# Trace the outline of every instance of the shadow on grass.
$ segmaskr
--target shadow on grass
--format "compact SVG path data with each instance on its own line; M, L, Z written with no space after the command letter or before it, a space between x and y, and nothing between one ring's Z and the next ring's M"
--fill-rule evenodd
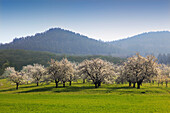
M84 86L80 87L72 86L68 86L63 89L59 90L56 89L54 92L60 93L65 92L76 92L81 91L87 89L95 89L94 86Z
M132 87L127 86L124 86L120 87L109 87L107 88L113 90L122 89L135 89Z
M15 87L7 89L4 89L0 90L0 92L16 91L18 91L17 93L27 93L36 92L40 92L51 91L55 93L70 92L76 92L81 91L87 89L94 89L94 86L68 86L64 87L62 86L58 86L58 88L55 88L55 86L47 87L41 87L34 85L27 85L23 86L19 86L19 89L17 90L16 89ZM19 91L21 89L25 89L23 88L29 88L31 89L27 89L26 91Z
M68 86L64 87L60 86L57 88L54 87L56 86L52 86L50 87L45 87L33 89L25 91L17 92L20 93L25 93L38 92L51 91L56 93L69 92L76 92L81 91L87 89L95 89L94 86L84 86L80 87L72 86Z
M128 90L131 89L137 89L132 87L126 86L122 86L120 87L110 87L106 88L109 89L105 92L108 93L116 92L122 94L132 94L135 93L133 94L139 93L141 93L135 90ZM119 89L120 89L120 90L119 91ZM121 89L122 89L122 90L121 91ZM127 90L126 91L126 89L127 89Z
M17 89L15 88L12 88L8 89L0 90L0 92L4 92L11 91L15 91Z
M1 92L14 91L18 91L19 90L23 88L29 88L38 87L35 85L34 87L33 85L25 86L19 85L19 89L17 90L16 89L16 88L5 89L1 90L0 91Z
M11 89L6 89L0 90L0 92L15 91L17 91L16 88L9 88ZM29 88L38 87L36 86L19 86L19 87L18 91L19 90L22 88Z
M39 92L50 91L55 87L53 86L51 87L46 87L33 89L25 91L17 92L20 93L26 93L35 92Z
M65 86L67 87L58 86L58 88L55 88L55 86L47 87L38 87L35 85L36 86L30 85L32 86L22 86L19 88L30 88L37 87L36 89L32 89L25 91L17 92L20 93L25 93L38 92L51 91L55 93L70 92L77 92L88 89L99 89L101 88L96 88L93 86ZM110 93L114 91L118 92L115 90L122 89L133 89L133 87L129 87L123 86L125 87L109 87L105 88L108 89L104 91L107 93ZM13 91L17 90L15 88L11 88L11 89L0 90L0 92Z
M50 91L58 93L67 92L75 92L80 91L86 89L93 89L93 87L92 86L86 87L79 87L71 86L67 86L63 88L64 87L60 86L57 88L54 87L56 86L52 86L50 87L45 87L33 89L25 91L17 92L20 93L24 93L39 92Z
M23 86L19 88L30 88L37 87L35 84L34 86L32 85L30 86Z
M18 92L16 93L25 93L38 92L42 92L49 91L54 93L71 92L77 92L90 89L93 89L88 92L90 93L94 93L92 92L97 93L95 92L102 93L111 93L115 92L123 94L138 94L143 93L141 94L150 93L160 93L169 92L169 89L167 88L160 88L160 87L158 88L166 91L164 91L154 90L142 88L142 90L138 89L140 90L135 90L136 88L125 86L103 86L100 88L95 88L95 87L91 85L92 86L68 86L64 87L60 86L57 88L56 89L54 84L54 86L42 86L38 87L35 85L26 85L24 86L20 86ZM0 92L14 91L16 90L14 87L9 89L4 89L0 90ZM31 89L26 89L23 88L30 88ZM21 92L20 90L19 92L20 88L22 89ZM26 91L22 91L23 89L25 90ZM130 89L135 89L133 90ZM96 90L93 90L94 89Z

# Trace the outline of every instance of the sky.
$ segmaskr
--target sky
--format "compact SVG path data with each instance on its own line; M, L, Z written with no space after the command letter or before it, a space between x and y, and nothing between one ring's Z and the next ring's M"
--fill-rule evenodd
M170 0L0 0L0 43L6 43L10 42L15 38L17 38L34 35L34 34L43 32L51 28L59 27L60 28L65 29L99 40L107 41L111 41L129 37L145 32L156 31L170 31Z

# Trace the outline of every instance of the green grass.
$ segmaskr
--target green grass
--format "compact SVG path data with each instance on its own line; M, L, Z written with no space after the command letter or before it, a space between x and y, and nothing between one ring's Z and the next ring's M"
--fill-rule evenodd
M0 79L0 113L13 112L21 112L21 113L25 112L40 113L45 112L43 113L50 112L48 113L57 112L71 113L90 112L114 112L125 113L123 112L132 113L151 113L155 112L160 113L170 113L170 87L166 88L165 85L158 87L157 84L153 85L147 84L143 84L140 89L133 88L129 88L127 84L121 85L115 85L117 84L110 85L106 85L102 84L101 88L94 88L94 85L89 83L84 84L80 83L74 83L70 86L63 88L60 83L59 88L55 88L55 84L53 83L46 85L41 85L37 87L36 84L32 84L24 85L19 86L19 90L15 90L15 85L12 85L4 79Z

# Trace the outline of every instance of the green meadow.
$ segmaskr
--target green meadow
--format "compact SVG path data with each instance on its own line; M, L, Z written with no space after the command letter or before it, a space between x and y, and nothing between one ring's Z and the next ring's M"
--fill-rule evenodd
M128 87L128 84L122 84L124 85L118 84L108 85L104 84L99 88L94 88L94 85L90 83L83 84L82 81L74 82L70 87L67 83L65 88L62 87L62 84L59 84L59 88L55 88L55 84L51 83L47 85L45 83L40 85L41 86L36 86L36 84L20 85L18 90L15 89L15 84L10 84L12 83L6 81L6 79L0 79L0 113L17 113L15 112L25 113L29 112L34 113L54 113L54 112L58 113L62 112L67 113L94 113L94 112L98 113L102 112L109 113L117 112L116 113L156 113L170 113L170 88L160 85L159 88L157 84L142 83L141 89L139 89Z

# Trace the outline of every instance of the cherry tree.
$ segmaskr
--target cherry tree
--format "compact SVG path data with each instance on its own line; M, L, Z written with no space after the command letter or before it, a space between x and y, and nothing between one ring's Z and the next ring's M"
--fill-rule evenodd
M170 80L170 66L166 65L165 66L163 72L164 78L165 84L166 82L166 87L168 87L168 83Z
M73 67L72 63L65 58L66 59L62 59L59 63L59 61L51 60L50 65L47 69L48 74L49 74L51 79L55 80L56 86L57 89L59 81L62 81L63 85L64 88L65 86L65 82L69 81L71 86L71 82L73 79L74 75L74 71L75 71Z
M115 69L116 74L117 78L116 78L115 82L119 84L121 83L122 84L127 81L128 81L126 75L128 73L125 72L124 65L118 65L120 66L116 66ZM131 82L129 82L130 84L131 87Z
M71 74L68 75L69 86L70 85L71 87L72 81L78 80L77 79L79 78L77 68L78 68L77 64L78 65L77 63L73 63L69 62L69 63L71 66L70 65L71 70L70 68L71 71L72 69Z
M62 79L60 72L61 74L60 70L61 72L61 65L60 67L61 64L59 62L52 59L50 63L49 61L50 66L47 68L47 72L50 76L49 77L53 80L55 80L56 88L58 88L58 85L59 81L63 80Z
M157 79L158 85L158 87L161 82L162 86L164 81L165 83L167 88L168 84L169 79L170 81L170 66L162 64L159 69L160 69L159 72L158 76L155 77L156 81Z
M77 74L79 78L83 80L83 85L86 82L86 79L88 81L90 80L90 78L87 73L85 72L85 69L84 70L80 68L83 68L83 67L85 65L84 62L81 63L80 64L78 64L78 66L77 66ZM85 68L85 67L84 67ZM84 72L83 72L84 71Z
M125 62L123 65L117 66L116 71L117 77L115 81L115 82L119 84L119 83L123 83L122 84L127 81L129 83L129 87L131 87L132 82L133 83L133 87L135 87L136 81L134 79L132 70L129 70L129 67L126 65L129 63Z
M88 75L86 74L78 74L80 75L80 79L81 77L83 81L83 85L85 83L88 78Z
M102 60L98 58L96 59L88 60L84 60L83 62L79 64L79 70L80 74L82 74L86 75L92 80L95 85L95 88L99 87L99 85L100 87L102 82L107 83L112 83L115 76L114 67L113 69L113 64L112 64L109 62Z
M128 58L127 62L125 64L125 69L127 73L128 77L132 83L137 83L137 88L140 89L140 85L142 84L143 80L148 80L153 77L158 75L158 66L159 66L155 57L151 55L147 56L146 58L141 56L138 53L137 55L132 57Z
M138 68L142 66L137 65L136 66L134 62L136 61L132 62L134 60L129 58L127 62L124 62L124 70L122 74L124 75L122 75L127 81L128 83L129 81L129 88L131 85L132 82L133 84L134 89L137 81L136 78L138 76L139 70ZM137 67L134 67L135 66Z
M28 66L23 66L22 70L20 71L24 73L26 82L27 82L27 84L30 82L34 81L33 80L31 76L32 76L31 71L33 67L32 65L26 65Z
M14 68L15 67L9 67L5 69L4 76L8 76L6 77L11 81L16 84L16 89L18 89L18 86L26 81L24 81L25 79L25 77L23 73L21 72L16 71Z
M23 67L22 71L26 73L24 74L27 75L27 80L29 80L33 82L36 82L38 87L39 83L43 78L45 71L44 65L43 67L41 64L35 64L32 66L33 65L28 65Z
M75 70L74 70L73 65L69 60L68 62L67 58L65 58L60 61L61 66L60 64L61 68L60 73L62 77L63 87L65 87L65 82L69 81L70 82L70 86L73 79Z

